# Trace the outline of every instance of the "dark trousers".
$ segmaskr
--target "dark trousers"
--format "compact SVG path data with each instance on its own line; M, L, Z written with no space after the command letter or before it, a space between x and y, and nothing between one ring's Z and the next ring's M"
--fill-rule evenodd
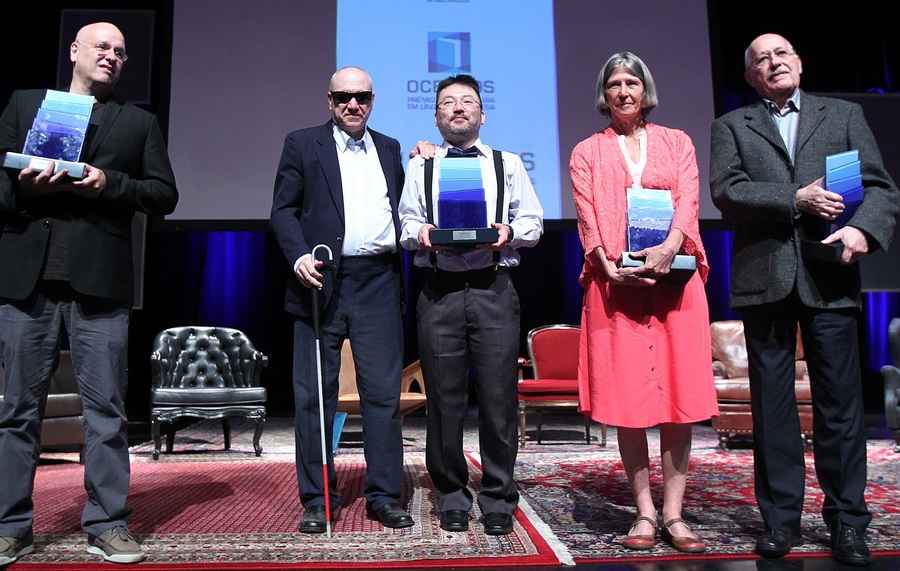
M817 479L825 497L821 513L827 526L836 518L863 532L871 519L864 497L866 482L866 448L857 329L857 309L823 310L804 307L794 295L784 301L742 310L748 354L754 437L754 466L756 499L766 528L799 534L805 482L804 452L794 388L796 332L799 323L804 352L808 365L812 395L814 426L814 462Z
M0 536L22 537L33 524L32 494L35 472L40 451L40 430L52 374L58 363L62 328L68 332L76 378L82 398L86 432L84 479L87 500L81 516L81 526L87 533L97 535L115 526L126 525L132 511L126 504L130 479L126 412L128 323L131 311L107 300L77 295L66 282L45 282L27 301L0 304L0 357L4 362L5 375L4 398L0 421Z
M436 498L441 511L472 508L473 497L468 488L468 471L463 449L463 427L468 408L470 366L477 400L479 439L483 471L482 486L478 494L478 503L483 513L499 512L511 514L517 506L518 496L513 476L517 452L517 368L520 314L519 300L508 271L489 269L470 272L434 272L430 270L417 304L417 316L420 357L428 401L426 451L426 466L436 489Z
M331 299L320 320L321 354L325 407L326 448L329 461L329 492L331 509L336 510L340 503L332 449L333 421L337 406L341 349L345 339L350 339L356 370L363 422L364 452L367 464L365 496L368 505L376 509L400 499L403 489L402 437L399 413L399 402L402 372L403 333L401 317L399 272L392 256L342 258ZM320 430L315 336L311 321L296 318L294 328L294 381L296 462L300 499L306 508L325 503Z

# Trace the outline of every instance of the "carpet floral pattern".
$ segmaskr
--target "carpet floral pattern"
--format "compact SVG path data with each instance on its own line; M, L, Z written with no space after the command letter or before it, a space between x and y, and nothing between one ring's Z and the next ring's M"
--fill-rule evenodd
M516 476L520 490L538 516L547 524L575 561L633 558L680 558L681 554L665 544L660 544L651 552L627 551L620 544L635 516L632 497L617 450L614 429L610 429L609 444L604 448L585 445L553 445L527 446L519 455ZM709 426L697 425L694 429L692 457L683 516L706 543L711 555L752 556L756 537L764 531L753 493L752 452L749 448L723 451L718 446L716 433ZM867 540L872 551L896 552L900 543L900 506L897 501L900 493L900 455L896 454L889 440L869 440L867 449L869 482L866 496L873 519L867 533ZM793 551L797 553L830 555L827 531L820 515L823 497L815 479L812 452L806 454L807 480L802 528L805 544ZM658 437L651 440L651 478L656 506L662 507L662 479L658 464L659 452Z
M341 450L336 459L342 501L331 536L302 534L295 530L303 512L298 499L291 430L287 423L276 423L263 442L267 450L259 459L252 452L251 437L239 423L233 428L233 450L224 451L219 423L204 423L176 437L175 451L152 461L152 445L139 445L132 450L132 483L129 503L135 513L128 526L147 551L147 562L173 569L200 563L290 568L407 567L412 564L434 567L485 564L496 566L560 564L560 559L523 511L517 512L513 533L507 536L485 536L480 524L474 522L466 533L450 533L440 529L434 502L434 488L426 470L423 451L409 450L405 453L403 506L414 516L415 526L394 531L365 516L365 461L360 451L352 448ZM35 553L23 558L16 566L56 564L73 569L99 561L97 557L85 552L86 541L78 523L85 498L82 485L83 468L75 462L55 460L39 466L35 488ZM480 488L480 467L474 458L469 459L473 490ZM476 504L471 515L476 521L481 515Z
M151 442L132 448L132 529L148 553L148 561L173 569L199 561L220 564L266 563L274 568L294 568L305 563L321 567L401 567L411 564L433 566L477 566L569 565L580 562L684 559L683 555L663 543L647 553L624 550L620 543L636 513L619 457L614 428L609 428L608 445L584 444L579 418L545 419L543 444L535 444L530 431L528 444L520 450L515 474L522 498L512 536L486 537L475 522L468 533L448 533L439 529L432 485L424 466L425 418L407 417L404 424L406 490L402 501L416 520L415 527L393 531L366 519L362 489L365 484L365 465L361 450L362 435L358 423L348 419L336 458L343 501L331 540L294 531L302 513L297 496L291 419L270 419L262 436L263 454L258 458L252 453L252 424L239 421L232 426L232 450L224 450L221 424L209 421L177 431L174 450L153 461ZM714 431L708 425L696 425L684 517L707 543L710 557L753 558L753 543L763 527L753 496L752 454L747 444L723 452ZM71 460L50 458L39 468L36 483L36 552L17 564L58 563L82 566L96 558L84 552L84 537L78 525L83 496L81 467ZM874 517L866 536L874 553L896 553L900 542L900 459L889 440L868 440L868 503ZM807 456L807 491L802 525L805 543L794 551L808 555L829 555L827 532L819 514L822 501L809 452ZM477 491L480 475L476 419L472 419L465 436L473 488ZM657 505L661 506L661 477L656 460L651 476ZM654 431L650 431L651 458L658 459L659 442Z

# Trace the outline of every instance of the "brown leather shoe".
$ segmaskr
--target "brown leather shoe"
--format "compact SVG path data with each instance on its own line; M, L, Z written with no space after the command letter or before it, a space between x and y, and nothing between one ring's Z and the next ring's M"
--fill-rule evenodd
M644 516L639 516L634 521L630 527L628 533L622 541L625 548L633 550L640 550L645 551L654 548L656 537L656 531L658 526L656 521ZM651 535L632 535L632 533L637 526L642 521L648 522L653 527L654 533Z
M672 534L670 527L676 524L682 524L687 530L693 534L693 532L687 522L680 518L673 518L663 524L661 535L664 540L675 549L681 552L690 553L702 553L706 551L706 547L704 543L697 538L692 536L676 536Z

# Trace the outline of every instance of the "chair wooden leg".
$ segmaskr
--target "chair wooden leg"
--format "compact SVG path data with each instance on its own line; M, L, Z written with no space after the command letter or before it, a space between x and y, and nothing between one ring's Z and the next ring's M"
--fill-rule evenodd
M525 447L526 439L526 405L525 401L520 400L518 403L518 413L519 435L519 447Z
M172 453L174 444L175 428L175 422L174 419L171 423L169 421L166 440L166 453Z
M805 451L813 451L813 438L812 434L802 434L804 445Z
M537 445L541 443L542 416L542 410L539 408L537 408L536 413L536 419L537 439L536 437Z
M719 445L722 450L727 450L729 441L729 434L726 432L719 432Z
M230 425L228 417L223 417L221 420L224 438L224 450L230 450L231 446L231 434Z
M151 433L154 444L153 457L154 461L159 459L161 449L161 445L160 422L158 418L154 418L151 423Z
M605 447L607 444L607 425L602 423L601 424L601 441L600 445Z
M256 428L254 433L253 442L254 451L256 456L259 457L263 449L260 444L261 435L262 435L265 422L265 418L258 418L256 421Z
M591 436L591 420L588 415L584 415L585 432L586 444L590 444Z

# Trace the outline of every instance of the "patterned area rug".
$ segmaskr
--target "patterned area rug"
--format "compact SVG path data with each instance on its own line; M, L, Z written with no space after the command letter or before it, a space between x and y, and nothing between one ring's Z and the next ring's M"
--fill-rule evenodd
M557 565L562 562L528 516L527 504L517 512L513 533L507 536L485 536L480 524L473 523L467 533L448 533L439 528L433 496L433 485L427 473L422 451L408 450L405 455L405 490L401 501L417 522L413 527L395 531L367 519L362 491L365 485L365 465L362 454L353 448L341 450L336 459L342 501L331 536L302 534L295 530L303 512L298 501L291 426L285 421L268 426L262 441L267 451L259 459L252 453L252 427L235 425L232 450L224 452L220 423L208 422L186 430L176 438L175 454L163 454L158 462L151 459L152 445L137 446L132 453L132 484L129 502L135 511L129 526L148 554L146 562L168 570L204 567L252 569L343 568L437 567L486 565L500 566ZM22 558L16 569L59 564L67 569L110 568L85 551L86 543L78 522L84 501L83 468L75 462L58 460L44 462L37 471L35 495L35 553ZM480 465L470 457L471 485L475 491L480 485ZM472 511L473 518L480 518L477 506Z
M594 562L637 564L670 560L754 559L753 544L762 527L752 490L752 455L747 441L735 443L735 449L721 451L715 432L708 425L696 425L684 516L707 543L708 555L687 557L662 543L649 553L624 550L619 543L635 515L631 495L621 466L614 428L609 428L607 446L598 445L599 427L593 429L594 443L585 445L580 417L544 417L543 444L536 444L531 429L527 446L520 450L515 474L522 497L514 535L505 538L485 537L476 523L468 534L447 534L439 529L433 507L431 482L424 467L425 418L405 418L406 499L417 524L406 530L387 530L365 519L361 490L364 483L360 425L352 416L344 427L337 458L344 499L332 539L294 533L301 514L296 494L293 433L290 419L269 419L262 439L263 455L255 458L251 446L253 426L235 421L232 430L232 450L224 450L221 424L209 421L176 432L174 452L152 461L150 442L133 447L132 528L147 549L149 561L173 570L178 564L201 561L248 569L268 561L267 568L290 568L315 561L316 567L492 566L561 565ZM40 562L88 562L77 521L82 503L81 472L71 455L39 468L36 495L37 552L16 566ZM868 502L874 518L866 536L874 554L897 554L900 543L900 459L889 440L868 440ZM830 556L826 531L819 515L822 500L809 452L806 501L803 518L804 546L795 549L789 557ZM479 483L477 421L473 416L464 436L475 488ZM661 506L658 433L650 431L651 456L655 462L652 478L657 506Z
M516 475L520 490L538 516L548 525L576 562L623 560L690 559L662 542L652 552L625 551L620 542L635 517L633 500L616 447L615 429L611 428L606 448L584 445L530 445L520 452ZM723 451L718 446L716 433L709 426L695 425L691 465L684 502L684 518L707 543L709 553L703 557L752 558L756 537L764 531L753 493L752 453L747 442L742 448ZM893 442L886 440L869 440L867 448L868 470L867 502L874 517L867 533L867 541L873 553L897 553L900 546L900 456L893 451ZM806 454L807 468L807 486L802 524L805 543L792 551L792 556L830 555L827 532L820 515L823 497L815 478L812 452ZM658 432L650 439L652 479L656 506L662 506Z

